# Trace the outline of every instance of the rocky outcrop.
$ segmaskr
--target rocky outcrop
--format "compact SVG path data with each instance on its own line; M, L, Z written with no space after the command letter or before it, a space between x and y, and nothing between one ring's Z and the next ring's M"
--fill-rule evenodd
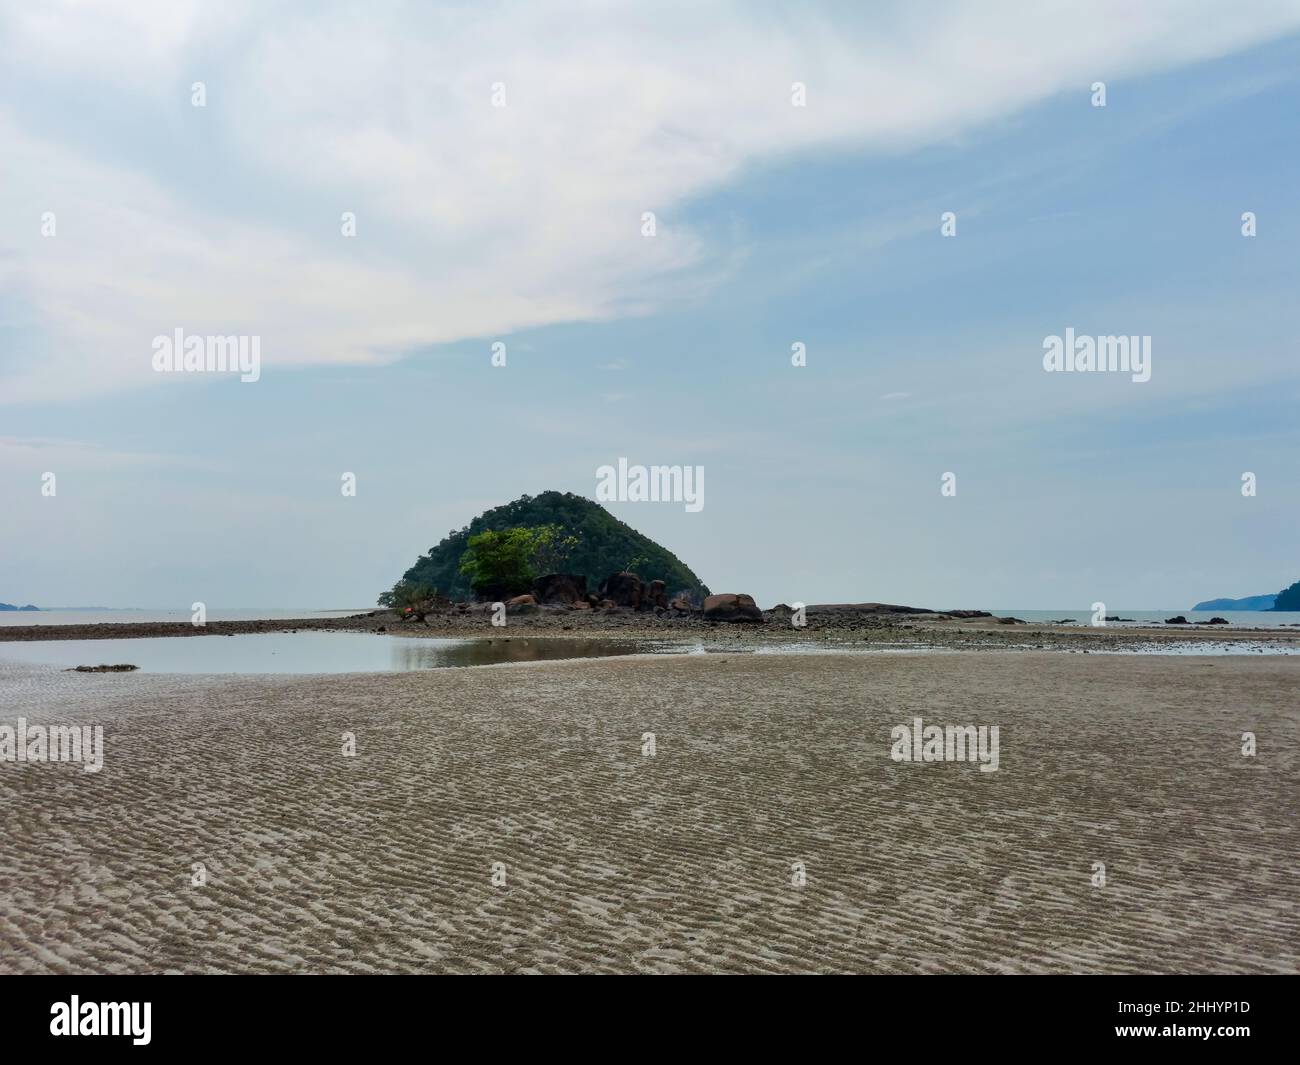
M707 597L704 602L703 614L705 619L711 621L736 622L764 622L763 614L751 596L744 594L720 594Z
M813 604L806 606L807 616L824 615L908 614L929 614L936 613L932 609L872 602L861 603Z
M1165 619L1165 624L1188 624L1188 620L1184 615L1179 615L1172 618Z

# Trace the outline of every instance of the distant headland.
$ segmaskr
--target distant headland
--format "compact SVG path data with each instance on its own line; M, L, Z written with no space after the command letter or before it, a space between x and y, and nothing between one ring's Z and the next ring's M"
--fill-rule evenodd
M1196 604L1192 609L1198 611L1220 610L1225 611L1255 611L1300 612L1300 580L1272 595L1251 596L1238 599L1222 598L1204 601Z
M1271 611L1278 595L1274 594L1252 596L1235 599L1229 598L1218 598L1197 603L1192 609L1196 611Z
M40 611L39 607L29 604L21 607L6 603L0 603L0 611Z

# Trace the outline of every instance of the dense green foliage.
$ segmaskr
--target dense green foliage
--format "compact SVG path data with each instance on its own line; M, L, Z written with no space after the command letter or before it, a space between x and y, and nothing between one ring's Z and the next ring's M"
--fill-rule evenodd
M470 537L459 566L459 573L470 580L472 590L478 596L487 598L508 597L527 592L538 575L533 562L535 551L535 531L524 526L501 531L486 530Z
M524 529L535 535L539 529L555 526L558 552L549 558L533 556L534 577L554 569L585 576L593 592L604 578L635 563L635 572L644 580L664 579L670 595L685 590L697 597L708 595L708 588L675 555L617 519L597 503L574 494L549 491L533 497L527 496L483 513L459 531L454 531L408 569L402 580L429 585L454 598L469 598L473 593L471 574L461 573L461 563L472 537L485 532ZM571 536L575 542L566 547L565 542Z
M1300 580L1278 593L1272 609L1276 611L1300 611Z

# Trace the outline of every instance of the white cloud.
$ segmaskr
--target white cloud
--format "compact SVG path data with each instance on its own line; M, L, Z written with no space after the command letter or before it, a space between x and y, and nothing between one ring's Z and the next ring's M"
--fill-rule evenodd
M260 334L265 371L291 364L383 362L417 347L544 324L640 313L691 292L723 263L682 221L681 208L759 163L819 148L900 150L956 136L1059 91L1072 90L1087 107L1088 87L1239 49L1300 26L1300 3L1242 0L1226 16L1221 5L1175 0L1130 3L895 6L835 17L804 8L779 18L736 4L600 7L575 3L312 8L310 15L259 5L16 3L0 6L0 84L8 101L39 99L51 85L64 89L46 109L2 105L0 280L18 309L20 344L0 367L0 400L37 400L161 383L148 367L151 337L182 325L189 333ZM208 108L188 105L192 80L208 84ZM40 213L57 213L58 237L39 236ZM357 212L358 237L338 234L342 211ZM656 212L659 233L651 240L640 233L642 211ZM792 81L808 84L808 107L790 106ZM506 108L490 104L495 82L505 83Z

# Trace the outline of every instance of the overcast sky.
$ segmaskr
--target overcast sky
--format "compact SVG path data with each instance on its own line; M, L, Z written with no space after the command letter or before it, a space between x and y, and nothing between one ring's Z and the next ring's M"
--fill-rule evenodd
M597 467L618 462L704 466L705 506L627 501L610 510L677 553L716 591L748 591L762 603L877 600L950 608L1185 608L1203 597L1271 593L1300 577L1299 247L1300 2L1112 2L996 4L610 4L53 3L0 3L0 601L46 605L339 607L368 605L422 552L485 508L551 488L595 496ZM261 379L154 372L152 342L175 331L260 337ZM1151 336L1152 377L1044 372L1043 340L1065 332ZM1257 236L1242 236L1242 213L1255 213Z

